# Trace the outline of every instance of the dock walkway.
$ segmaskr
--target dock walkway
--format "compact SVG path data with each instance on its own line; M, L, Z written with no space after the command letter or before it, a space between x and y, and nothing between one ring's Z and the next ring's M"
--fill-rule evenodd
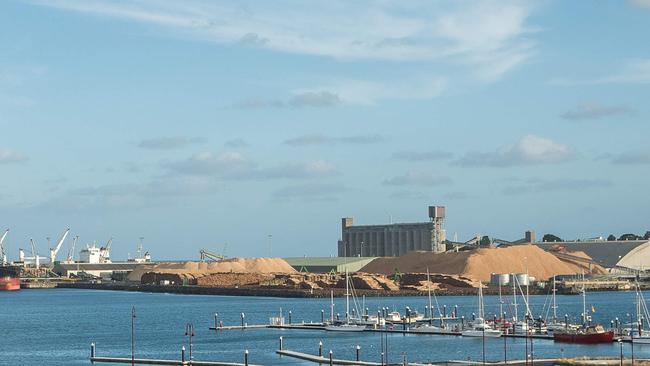
M192 366L246 366L246 364L240 363L213 361L186 361L176 360L154 359L148 359L136 358L133 363L143 365L169 365ZM131 358L117 357L91 357L90 359L91 363L109 363L132 364L132 360ZM248 366L256 366L258 365L248 364Z

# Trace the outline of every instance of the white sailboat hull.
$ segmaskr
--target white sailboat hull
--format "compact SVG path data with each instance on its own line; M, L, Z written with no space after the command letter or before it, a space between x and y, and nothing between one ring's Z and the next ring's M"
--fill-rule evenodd
M462 332L461 333L462 336L469 337L501 337L502 333L500 331L491 329L489 330L479 330L469 329L471 330L466 330Z
M343 324L341 325L334 325L326 326L325 329L326 331L345 332L361 332L365 330L366 328L365 326L352 324Z

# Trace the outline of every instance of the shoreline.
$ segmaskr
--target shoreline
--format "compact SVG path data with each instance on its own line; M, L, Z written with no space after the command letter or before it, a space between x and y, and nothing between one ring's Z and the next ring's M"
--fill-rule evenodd
M57 288L83 289L161 293L168 293L190 295L240 296L251 296L293 298L329 298L332 291L335 297L345 297L345 289L339 288L314 290L290 288L284 289L260 287L214 287L191 285L184 286L170 285L151 285L120 283L90 283L78 282L76 283L57 283ZM376 297L409 297L428 296L426 291L401 290L399 291L369 290L356 289L357 296ZM476 288L456 288L450 291L436 291L436 296L476 296ZM530 287L530 295L548 295L548 290ZM489 287L484 290L484 295L499 295L498 288ZM593 292L620 291L627 290L603 289ZM506 296L510 295L508 291L501 291ZM564 295L574 295L575 293L568 292Z

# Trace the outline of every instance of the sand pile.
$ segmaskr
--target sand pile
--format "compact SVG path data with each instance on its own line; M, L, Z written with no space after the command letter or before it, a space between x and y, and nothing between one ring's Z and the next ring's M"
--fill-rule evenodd
M455 253L446 253L436 254L429 252L411 252L401 257L389 258L378 258L362 268L362 272L391 274L397 271L405 273L424 273L428 270L432 273L437 273L460 276L476 280L489 281L491 273L512 273L527 272L536 279L544 280L556 275L581 273L585 267L576 264L562 261L552 254L536 246L530 245L518 245L500 248L484 248ZM599 266L592 266L593 273L601 273L605 270Z
M215 273L296 273L295 269L289 265L286 261L280 258L230 258L216 262L182 262L178 263L172 262L163 262L137 269L130 273L128 277L129 281L139 281L143 274L149 272L181 274L187 274L195 277Z

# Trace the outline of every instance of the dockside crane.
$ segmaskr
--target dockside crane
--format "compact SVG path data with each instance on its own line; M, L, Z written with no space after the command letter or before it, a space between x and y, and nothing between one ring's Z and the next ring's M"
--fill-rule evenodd
M105 246L104 247L100 247L100 251L99 258L100 263L109 263L111 262L110 257L110 251L113 240L112 236L107 242Z
M37 252L35 243L33 239L34 238L30 238L30 243L32 251L32 257L34 261L34 265L37 270L40 266L40 259Z
M50 248L50 265L53 266L55 262L56 257L61 248L63 243L69 234L70 228L67 228L65 232L62 235L56 245L55 248Z
M6 230L0 238L0 262L2 265L7 264L7 258L4 247L4 242L8 234L9 230L10 229L6 229Z
M68 263L74 263L74 252L76 245L77 242L79 238L78 234L77 236L75 236L72 242L72 244L69 250L68 255L66 261Z

